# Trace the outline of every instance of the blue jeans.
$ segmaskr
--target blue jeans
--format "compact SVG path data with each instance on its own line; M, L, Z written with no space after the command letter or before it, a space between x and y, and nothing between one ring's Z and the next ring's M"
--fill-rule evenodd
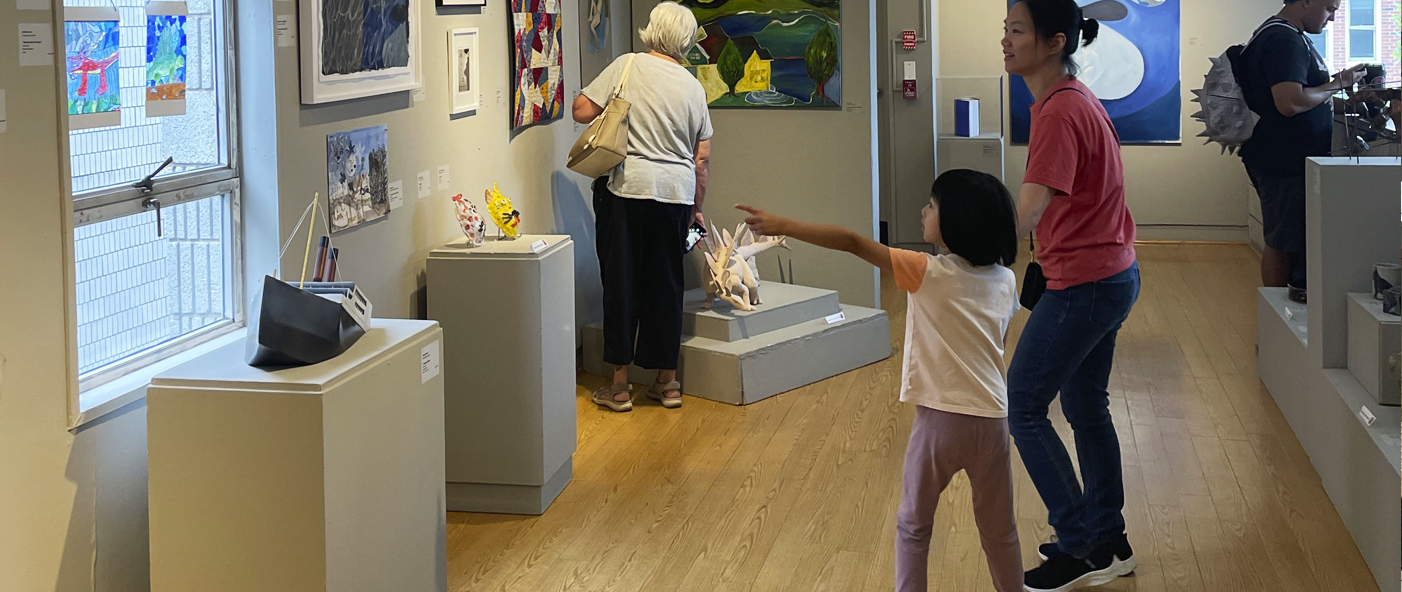
M1020 338L1009 371L1009 426L1019 453L1049 513L1049 522L1057 533L1059 550L1081 558L1124 532L1124 492L1119 442L1108 406L1108 382L1112 367L1117 333L1139 296L1140 276L1137 263L1129 269L1109 278L1061 290L1048 290L1036 306ZM1049 406L1060 393L1064 415L1073 430L1084 487L1079 482L1066 448L1048 418Z

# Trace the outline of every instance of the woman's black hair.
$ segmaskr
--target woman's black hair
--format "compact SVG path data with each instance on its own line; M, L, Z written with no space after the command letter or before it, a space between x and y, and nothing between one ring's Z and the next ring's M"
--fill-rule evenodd
M1096 19L1082 19L1082 11L1075 0L1017 0L1025 5L1031 15L1034 27L1039 38L1051 41L1058 33L1066 35L1066 42L1062 55L1063 63L1072 77L1077 74L1078 68L1071 56L1080 48L1090 44L1098 37L1099 23Z
M933 182L932 193L940 218L940 229L943 241L950 251L977 266L997 264L1011 266L1016 260L1018 247L1016 210L1009 192L1001 182L989 174L965 169L955 169L942 174Z

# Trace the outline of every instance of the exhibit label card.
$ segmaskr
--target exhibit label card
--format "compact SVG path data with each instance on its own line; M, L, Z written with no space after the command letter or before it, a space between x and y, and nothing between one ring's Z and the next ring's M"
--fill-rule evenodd
M45 23L19 23L20 66L52 66L54 62L54 54L52 25Z
M441 341L434 341L421 349L421 384L427 382L440 374L440 365Z
M0 88L0 133L5 133L7 130L6 105L5 100L5 91Z
M297 41L296 30L292 15L277 15L275 24L277 44L278 47L295 47Z
M431 186L430 173L427 171L423 171L417 174L417 193L419 200L428 197L431 193Z
M391 210L399 209L404 206L403 191L403 185L402 180L396 180L389 184L388 194Z
M47 10L51 8L51 4L46 0L17 0L17 9L22 10Z
M449 189L450 181L450 172L449 165L442 165L437 168L438 188L441 191L446 191Z

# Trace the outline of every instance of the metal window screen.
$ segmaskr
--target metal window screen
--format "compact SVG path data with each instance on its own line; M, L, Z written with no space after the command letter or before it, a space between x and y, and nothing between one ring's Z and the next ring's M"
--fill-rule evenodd
M70 131L72 190L75 196L96 190L127 185L142 179L168 157L174 157L174 164L161 172L160 178L193 171L228 166L224 103L220 94L223 81L216 14L217 0L193 0L188 2L186 80L187 114L149 119L145 114L146 46L147 41L145 8L146 0L65 0L65 6L117 7L120 15L119 77L121 82L122 122L121 126Z
M155 211L89 225L75 229L79 371L82 376L172 340L234 319L228 196L217 196L161 209L162 237L157 237Z

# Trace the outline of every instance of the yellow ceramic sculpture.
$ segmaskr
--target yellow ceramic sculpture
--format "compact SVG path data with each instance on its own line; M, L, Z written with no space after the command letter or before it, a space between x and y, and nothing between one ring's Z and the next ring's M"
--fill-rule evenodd
M495 183L492 189L485 192L485 198L490 216L493 221L507 239L515 239L518 235L518 228L520 221L520 213L513 208L510 199L501 194Z

